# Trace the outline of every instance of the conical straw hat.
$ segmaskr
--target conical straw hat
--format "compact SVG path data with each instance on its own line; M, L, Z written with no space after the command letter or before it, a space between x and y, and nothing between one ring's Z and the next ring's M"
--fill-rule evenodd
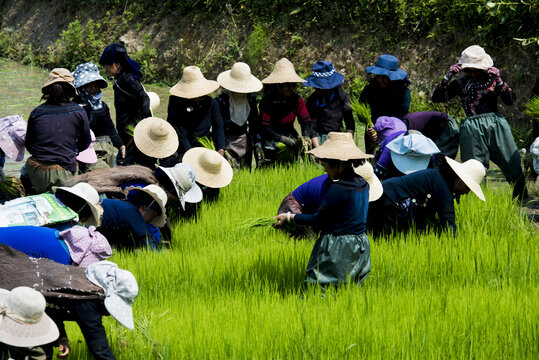
M263 86L261 82L254 76L251 73L250 67L246 63L238 62L233 65L231 70L220 73L216 81L224 88L237 93L249 93L261 91Z
M309 154L313 154L315 157L323 159L333 159L343 161L362 159L368 159L373 157L373 155L366 154L357 147L353 140L352 134L347 132L330 132L326 141L320 146L307 152Z
M190 99L199 97L210 94L218 89L219 85L217 81L207 80L203 75L200 69L196 66L188 66L183 71L182 79L169 90L170 94L178 97Z
M149 117L139 122L135 127L133 136L135 144L140 151L147 156L160 159L165 158L173 154L177 151L179 144L178 136L174 128L165 120L155 117Z
M275 64L273 72L266 78L262 80L262 84L268 84L291 83L295 83L299 82L303 83L306 81L297 75L295 71L294 66L287 58L283 58L278 61Z
M477 197L483 201L486 201L485 197L480 186L486 173L485 169L482 163L477 160L473 159L468 160L463 163L460 163L446 156L445 158L447 162L456 174Z

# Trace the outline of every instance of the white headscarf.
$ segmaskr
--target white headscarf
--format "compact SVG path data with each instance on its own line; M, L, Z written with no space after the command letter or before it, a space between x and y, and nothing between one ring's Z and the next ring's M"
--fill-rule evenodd
M247 96L247 94L243 93L238 93L229 91L229 97L230 103L229 108L231 121L239 126L243 126L247 120L250 112L250 108Z

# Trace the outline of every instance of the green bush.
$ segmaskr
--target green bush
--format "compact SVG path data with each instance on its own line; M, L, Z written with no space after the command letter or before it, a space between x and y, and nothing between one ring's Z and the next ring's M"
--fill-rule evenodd
M267 27L261 24L257 24L253 26L253 30L247 38L246 48L245 55L247 62L252 66L256 66L259 62L266 50L270 45L269 32Z

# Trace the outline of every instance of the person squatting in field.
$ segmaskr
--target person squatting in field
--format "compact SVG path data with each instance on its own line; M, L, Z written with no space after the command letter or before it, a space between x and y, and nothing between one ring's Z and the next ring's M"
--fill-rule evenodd
M462 160L477 159L488 170L490 159L501 169L508 182L514 185L513 197L522 200L528 197L524 176L522 171L520 154L516 145L508 122L498 111L497 102L498 96L506 105L512 105L516 99L511 87L500 78L500 70L494 67L492 59L481 46L473 45L463 51L458 63L453 65L433 92L432 101L436 103L449 101L456 96L460 97L462 106L467 116L460 126L460 147ZM463 77L450 81L458 73L464 73Z
M337 286L348 281L348 279L359 282L363 281L370 271L370 247L369 240L365 232L369 197L369 183L353 170L363 165L365 160L373 156L364 153L356 146L350 133L343 133L331 132L324 144L308 152L316 157L321 163L331 180L325 195L321 200L320 206L314 214L294 214L290 212L278 214L276 226L281 226L286 222L294 222L301 225L315 226L323 232L315 244L306 269L306 285Z

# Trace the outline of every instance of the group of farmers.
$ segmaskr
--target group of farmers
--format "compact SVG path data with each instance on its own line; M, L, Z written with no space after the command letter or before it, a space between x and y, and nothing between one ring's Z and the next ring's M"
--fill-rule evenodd
M519 154L506 119L497 111L497 97L510 106L516 98L483 48L476 45L468 47L435 89L432 100L440 103L459 95L467 117L459 128L452 116L438 112L408 113L411 100L407 73L399 68L396 57L382 54L374 65L365 70L373 76L358 100L369 106L373 127L365 130L366 153L357 147L352 134L356 131L350 98L342 87L344 78L328 60L314 63L312 75L304 80L296 74L293 64L285 58L276 62L272 73L261 81L252 75L248 65L239 61L213 81L205 78L197 66L187 66L180 81L170 89L167 120L152 116L160 98L144 90L139 65L129 57L124 45L112 44L105 48L99 62L114 81L115 124L100 91L109 85L93 62L80 64L72 72L62 68L54 69L42 89L44 103L33 110L26 123L19 115L0 118L0 165L4 164L5 156L21 162L27 149L30 156L21 170L21 186L30 197L48 196L74 216L61 221L0 227L0 254L5 261L0 266L0 286L12 291L0 292L0 354L51 355L53 341L63 357L70 352L62 321L76 320L95 359L113 359L100 314L110 314L129 329L133 327L131 305L139 289L133 275L107 260L114 248L161 247L163 237L170 236L170 213L183 217L197 216L200 201L216 201L222 188L231 183L234 169L293 163L302 151L312 154L327 172L294 189L280 204L275 226L290 222L312 226L321 231L308 263L306 284L319 286L338 285L351 279L360 282L370 273L370 248L367 230L376 236L413 229L449 230L456 237L454 199L471 191L485 202L480 184L491 159L514 186L513 198L524 199L527 195ZM0 205L3 215L20 205L20 197ZM305 101L297 92L298 82L315 90ZM16 262L23 270L14 275L10 267ZM209 96L221 87L223 91L215 98ZM462 163L455 160L459 147ZM263 90L262 100L257 102L257 93ZM0 181L5 177L0 167Z

